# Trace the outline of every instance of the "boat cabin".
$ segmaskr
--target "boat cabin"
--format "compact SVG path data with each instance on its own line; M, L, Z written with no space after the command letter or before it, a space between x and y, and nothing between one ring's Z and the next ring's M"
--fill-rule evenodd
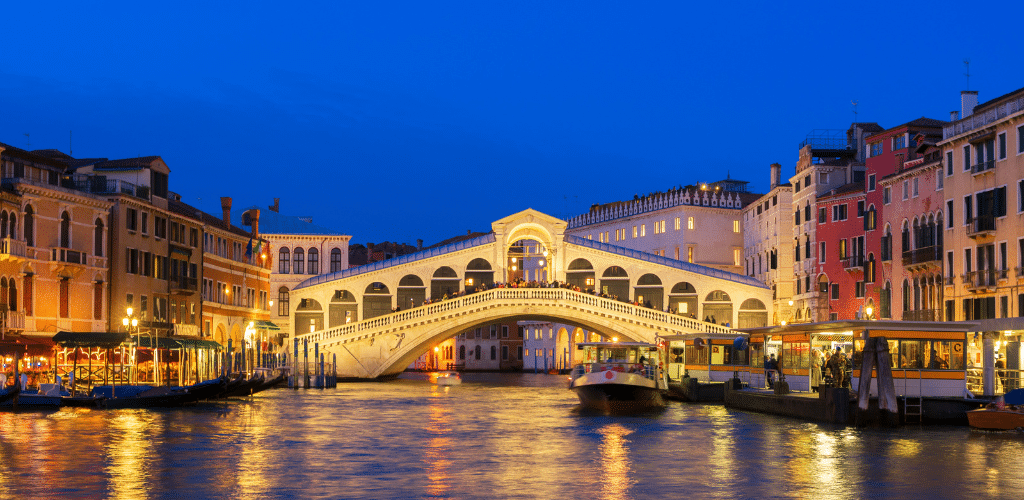
M650 373L650 377L654 377L654 368L658 360L658 345L634 342L587 342L577 344L577 350L582 351L580 358L581 362L574 371L574 376L600 371L639 372Z
M667 344L666 360L667 374L670 379L679 380L685 375L704 381L722 382L731 379L737 370L744 371L749 368L750 360L746 334L738 333L723 334L703 333L684 334L661 337Z

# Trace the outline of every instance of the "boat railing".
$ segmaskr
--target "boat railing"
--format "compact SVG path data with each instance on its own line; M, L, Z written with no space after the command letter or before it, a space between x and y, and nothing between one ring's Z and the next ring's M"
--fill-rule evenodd
M587 373L607 371L613 371L639 374L649 379L656 380L656 367L647 363L616 361L603 362L585 363L576 367L573 376L574 378ZM584 372L576 373L581 367Z
M1024 370L1001 368L994 368L993 387L991 393L995 395L1004 394L1012 390L1024 387ZM980 368L970 368L966 370L965 377L966 389L977 396L986 394L984 379L984 371Z

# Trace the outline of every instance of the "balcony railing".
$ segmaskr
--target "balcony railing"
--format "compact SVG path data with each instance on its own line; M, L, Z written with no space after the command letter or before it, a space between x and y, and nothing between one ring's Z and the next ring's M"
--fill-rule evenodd
M903 252L903 266L909 266L937 262L941 263L942 257L942 246L929 246Z
M991 171L995 165L994 160L988 160L975 164L971 166L971 171L972 175L976 175Z
M963 275L963 281L966 287L971 290L983 289L987 289L996 287L998 271L993 269L994 270L985 270L968 272Z
M141 186L130 183L126 181L114 179L109 179L104 176L90 175L70 175L63 178L61 184L65 188L97 194L125 194L146 200L150 200L150 188L147 186Z
M850 271L860 269L862 269L864 264L864 260L863 256L857 255L841 259L841 263L846 270Z
M25 325L26 317L24 312L16 311L9 311L5 313L4 324L7 331L16 330L25 330Z
M27 249L26 242L10 238L2 238L0 241L0 255L7 257L11 256L22 257L26 257L27 253Z
M907 321L941 321L942 317L941 315L942 311L938 309L925 309L921 310L905 311L902 314L902 320Z
M983 111L961 119L943 127L943 139L947 139L985 126L996 121L1018 112L1024 109L1024 97L1019 97Z
M86 254L83 252L72 250L67 248L53 247L51 255L51 260L66 263L83 265L86 264Z
M989 235L995 232L995 218L990 215L985 216L980 216L973 218L968 221L967 235L972 238L980 237Z
M195 292L198 288L197 278L193 277L173 277L168 281L170 281L169 285L172 290L176 291Z
M944 285L947 286L953 286L955 281L955 276L946 276L942 279L944 280Z

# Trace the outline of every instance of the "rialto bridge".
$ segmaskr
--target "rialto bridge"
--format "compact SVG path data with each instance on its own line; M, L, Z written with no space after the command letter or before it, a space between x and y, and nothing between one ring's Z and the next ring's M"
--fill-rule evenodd
M291 345L308 346L308 357L312 362L314 346L329 359L336 358L339 378L372 378L395 376L437 343L473 328L507 318L547 321L572 325L598 333L635 341L654 342L658 336L703 332L727 333L731 327L766 326L773 292L753 278L564 234L566 222L529 209L492 223L493 232L476 238L306 280L294 288L290 296ZM577 286L582 292L566 288L511 288L498 285L519 279L556 282ZM700 320L713 315L717 324Z

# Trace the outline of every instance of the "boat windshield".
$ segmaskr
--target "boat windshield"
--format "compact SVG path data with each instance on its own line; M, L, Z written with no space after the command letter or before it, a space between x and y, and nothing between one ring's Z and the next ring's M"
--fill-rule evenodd
M652 379L655 375L656 353L650 351L654 346L642 345L609 345L580 345L582 352L580 363L574 372L574 376L579 376L587 373L611 370L623 372L638 373Z

